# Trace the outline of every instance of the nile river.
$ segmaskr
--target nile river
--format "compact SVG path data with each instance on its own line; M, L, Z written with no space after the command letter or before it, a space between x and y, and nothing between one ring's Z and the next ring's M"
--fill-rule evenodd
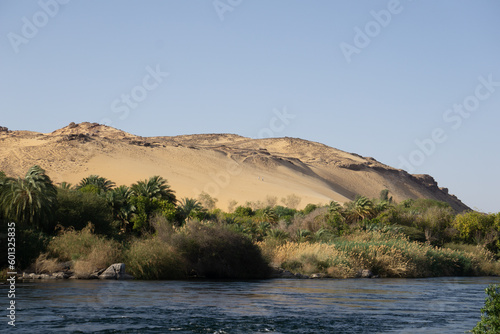
M360 279L338 280L303 280L279 279L256 281L85 281L74 280L17 282L16 291L16 329L8 332L32 333L272 333L462 333L473 328L479 319L485 297L484 290L489 283L500 283L500 278L434 278L430 279ZM9 329L5 316L2 329ZM1 293L7 297L6 286L2 286Z

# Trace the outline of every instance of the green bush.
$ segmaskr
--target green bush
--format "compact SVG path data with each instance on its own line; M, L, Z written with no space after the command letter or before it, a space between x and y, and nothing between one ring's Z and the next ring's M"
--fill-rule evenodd
M173 245L186 260L190 269L198 276L210 278L226 278L239 279L262 278L266 277L269 273L269 268L258 247L247 237L223 226L217 225L204 225L198 222L190 221L184 227L181 232L172 236L172 241Z
M305 208L302 211L303 214L306 215L310 214L312 212L318 208L318 206L314 204L308 203L310 204L307 204Z
M130 247L125 251L125 260L127 271L131 273L136 279L180 279L187 278L187 267L186 262L177 250L158 238L149 238L147 239L138 239L131 243Z
M235 209L234 213L236 216L243 217L250 217L254 215L254 213L252 209L249 207L239 206Z
M57 223L63 227L67 228L71 227L76 230L80 230L86 227L89 222L93 224L95 233L102 234L111 235L113 231L111 224L113 220L112 209L107 203L105 199L91 192L83 192L65 189L58 189L58 200L59 204L55 215Z
M481 320L477 324L471 331L472 333L479 334L495 334L500 332L500 285L489 285L485 290L487 295L484 306L481 310Z
M92 253L100 253L104 257L109 257L109 261L107 260L104 262L115 262L119 260L119 255L121 252L121 245L115 241L106 239L105 237L97 235L93 233L93 226L89 224L81 230L77 231L70 229L64 231L59 235L53 238L50 242L47 247L50 256L58 259L61 261L66 261L87 260Z
M485 239L489 234L493 234L496 240L498 237L498 228L495 223L496 216L491 214L489 215L474 211L469 211L469 212L458 214L453 221L453 226L458 230L460 238L464 241L470 243L479 243Z
M31 229L21 229L18 233L16 240L16 260L18 269L25 269L30 266L41 253L45 252L50 239L48 235L40 231ZM6 252L2 254L7 254Z

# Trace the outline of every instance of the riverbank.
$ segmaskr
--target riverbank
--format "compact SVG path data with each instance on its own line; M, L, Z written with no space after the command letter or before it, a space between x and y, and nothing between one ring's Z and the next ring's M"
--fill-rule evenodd
M70 231L60 236L52 250L53 257L44 253L19 279L131 279L178 279L204 278L209 279L322 278L418 278L448 276L499 276L500 265L492 253L479 246L465 248L459 245L451 244L441 248L410 240L403 235L370 231L359 232L328 242L295 242L270 240L254 243L249 242L241 243L244 239L231 240L239 235L230 233L221 238L223 231L195 223L186 224L187 233L179 240L173 242L171 232L168 240L162 239L162 233L148 239L135 241L128 248L113 252L109 252L111 242L92 234L90 230ZM77 260L60 261L77 256L64 247L81 248L84 240L87 247ZM124 263L111 264L111 259L126 259Z

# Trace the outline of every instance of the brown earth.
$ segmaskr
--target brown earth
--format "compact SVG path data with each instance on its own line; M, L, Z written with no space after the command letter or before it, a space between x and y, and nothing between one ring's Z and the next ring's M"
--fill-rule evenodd
M178 198L197 197L203 190L218 199L218 207L226 209L229 201L235 200L240 204L250 201L264 200L268 196L276 196L279 200L293 193L302 199L298 207L303 207L308 203L327 203L332 200L342 203L353 199L357 194L377 198L381 190L387 189L397 202L410 198L429 198L447 202L457 211L470 209L445 188L439 188L435 180L429 175L412 175L381 163L372 158L346 152L318 143L295 138L252 139L231 134L208 134L167 137L144 137L136 136L108 126L85 122L78 124L74 123L48 134L26 131L10 131L4 127L0 127L0 170L11 176L23 176L31 165L40 165L56 183L64 181L75 184L84 177L97 174L120 184L128 185L154 175L160 175L167 179Z

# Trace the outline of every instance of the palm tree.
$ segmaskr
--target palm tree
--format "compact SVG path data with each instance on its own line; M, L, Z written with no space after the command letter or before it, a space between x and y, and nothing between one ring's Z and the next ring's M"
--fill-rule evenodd
M362 196L360 196L355 200L354 205L353 212L363 220L369 217L373 212L373 202L366 197Z
M58 188L62 189L69 190L72 188L72 184L64 181L58 184Z
M269 207L267 207L263 209L260 215L261 221L262 222L276 223L278 219L278 217L273 209Z
M57 190L49 177L41 167L35 165L29 169L27 173L23 179L2 178L0 196L0 206L6 217L20 223L30 224L38 228L49 228L50 220L55 212L57 204Z
M130 222L131 217L134 212L136 208L130 201L130 199L133 193L131 189L124 185L118 187L111 190L106 193L106 199L108 203L112 208L114 217L120 220L126 225Z
M205 211L205 210L200 202L199 203L196 199L188 198L182 198L178 207L178 209L183 219L183 220L193 215L194 214Z
M333 215L334 214L340 214L342 210L342 209L341 205L337 202L335 201L331 201L328 208L328 212Z
M174 204L177 202L174 192L170 187L165 179L160 176L152 176L147 180L139 181L131 186L131 189L134 195L139 197L140 196L150 199L156 198L166 200Z
M89 177L83 178L80 182L76 187L77 191L78 190L86 188L97 189L98 193L105 193L115 187L115 183L103 177L101 177L97 175L90 175Z

